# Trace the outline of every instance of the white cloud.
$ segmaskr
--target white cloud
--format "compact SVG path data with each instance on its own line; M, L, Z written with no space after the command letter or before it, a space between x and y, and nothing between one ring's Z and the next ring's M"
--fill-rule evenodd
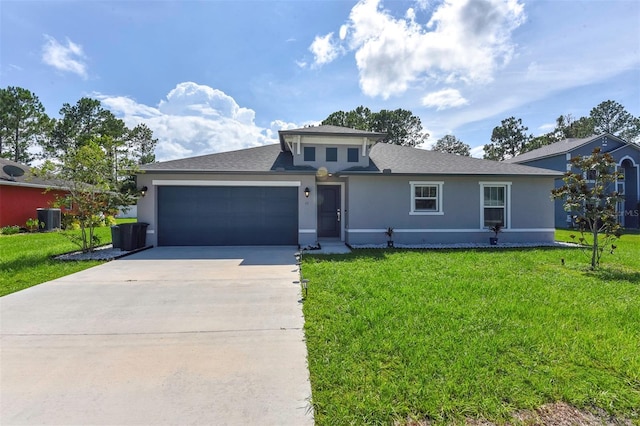
M270 128L264 130L267 137L274 140L278 139L278 130L285 130L294 129L302 127L302 126L295 123L290 122L286 122L282 120L275 120L270 123Z
M339 54L341 49L339 47L333 40L333 33L330 33L324 36L316 36L309 49L314 54L314 66L320 66L333 61ZM340 33L342 34L343 30L341 29Z
M516 0L446 0L434 9L429 21L423 24L416 21L417 14L413 8L408 8L403 17L397 18L381 7L381 0L361 0L352 8L347 25L349 30L341 28L340 35L345 35L343 44L330 41L332 33L322 38L316 37L310 49L315 53L315 65L323 65L334 59L341 50L347 48L354 52L360 75L360 83L363 93L370 96L381 96L385 99L403 93L417 80L428 79L438 81L471 83L476 82L486 83L492 80L495 71L509 62L512 56L514 47L510 39L512 31L523 23L525 18L523 6ZM427 2L417 2L418 9L425 9Z
M483 158L485 153L484 150L484 145L480 145L470 149L471 158L472 157L477 158Z
M431 2L430 0L416 0L416 5L419 10L424 10L428 8Z
M86 57L81 46L73 42L68 37L66 40L66 46L60 43L54 38L45 34L45 42L42 49L42 61L46 64L52 66L61 71L74 73L85 79L87 78L87 66L85 62Z
M539 131L543 133L547 133L555 129L557 125L557 123L547 123L540 125L538 128Z
M458 90L449 88L450 89L444 89L437 92L433 92L428 94L422 98L422 104L427 107L435 107L439 110L463 106L468 104L470 102L462 96Z
M270 128L257 127L254 122L255 112L251 109L239 106L232 97L217 89L191 82L184 82L179 84L167 94L166 99L160 101L157 107L141 104L128 97L95 94L105 107L124 120L127 125L132 127L143 122L153 130L154 136L159 140L156 152L157 160L161 161L253 147L278 142L277 130L301 127L293 123L276 120L271 123Z
M340 40L345 40L347 35L348 30L348 26L346 25L342 25L340 28L339 32L339 36Z
M100 100L103 105L107 108L130 120L136 121L136 124L141 121L147 119L160 116L162 115L157 108L152 107L137 103L136 101L130 98L122 96L108 96L98 93L94 93L93 96Z

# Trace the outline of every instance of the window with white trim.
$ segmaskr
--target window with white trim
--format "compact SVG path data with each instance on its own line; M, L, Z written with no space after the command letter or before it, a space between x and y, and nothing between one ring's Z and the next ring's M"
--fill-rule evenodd
M502 224L504 228L508 228L510 219L510 183L501 183L481 182L481 223L483 228L488 228L498 224Z
M410 182L411 192L411 203L410 214L419 215L434 215L443 214L442 195L443 182Z

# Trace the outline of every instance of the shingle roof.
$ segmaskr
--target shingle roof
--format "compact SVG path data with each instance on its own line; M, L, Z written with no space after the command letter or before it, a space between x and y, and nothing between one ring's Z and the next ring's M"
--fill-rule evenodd
M282 152L279 144L272 144L263 146L233 151L205 155L145 165L140 167L143 171L192 172L221 172L240 173L290 171L315 171L313 167L306 166L302 167L293 165L292 153Z
M562 140L522 154L503 161L509 163L519 163L566 153L602 137L606 137L618 140L624 142L623 140L612 135L608 134L600 134L602 135L593 136L586 138L574 138Z
M390 169L392 174L438 174L461 175L519 175L542 176L560 176L559 172L545 169L480 159L382 143L377 143L370 152L370 163L368 167L356 167L343 170L339 174L358 174L363 173L374 174L383 173L383 169ZM291 152L282 152L278 144L259 147L169 161L142 166L142 170L149 172L208 172L231 173L256 173L281 172L312 173L316 169L306 166L294 166Z
M390 169L392 174L434 174L477 175L538 175L553 176L560 174L556 171L514 164L510 164L464 156L383 143L378 143L371 149L369 171ZM358 172L356 167L345 172Z
M44 188L51 187L56 187L61 188L64 186L58 181L48 180L33 176L31 167L4 158L0 158L0 185L14 185L21 186L40 187ZM11 171L11 168L16 168L22 170L23 172L22 176L17 176L7 173L7 170Z

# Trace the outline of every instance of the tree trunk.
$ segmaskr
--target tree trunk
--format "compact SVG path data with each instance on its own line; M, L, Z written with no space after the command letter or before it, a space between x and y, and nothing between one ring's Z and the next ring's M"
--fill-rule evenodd
M93 252L94 250L94 240L93 242L94 227L93 222L90 226L89 231L89 252Z
M597 260L597 254L599 249L598 242L598 230L597 225L596 223L592 232L593 236L593 246L592 250L591 269L595 270L597 266L598 261Z
M15 139L14 144L15 142L14 149L14 161L19 164L19 125L17 125L15 131Z
M86 229L85 225L81 220L80 222L81 229L82 243L82 252L86 253L87 252L87 248Z

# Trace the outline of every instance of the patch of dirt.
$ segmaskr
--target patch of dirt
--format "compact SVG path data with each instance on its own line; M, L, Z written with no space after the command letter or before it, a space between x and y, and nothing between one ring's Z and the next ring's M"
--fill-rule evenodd
M615 426L634 426L630 419L613 417L601 409L597 409L592 412L578 409L568 404L561 402L557 402L544 405L535 410L522 410L517 412L512 415L512 421L504 423L505 426ZM497 426L497 424L483 419L475 419L467 418L462 424L469 426ZM431 426L436 423L428 420L419 421L408 420L405 422L395 422L394 426Z
M513 415L517 423L529 426L547 425L560 426L590 426L594 425L621 426L632 426L630 419L619 419L611 416L603 410L598 410L594 412L590 412L578 409L565 403L559 402L560 403L546 404L535 410L524 410Z

